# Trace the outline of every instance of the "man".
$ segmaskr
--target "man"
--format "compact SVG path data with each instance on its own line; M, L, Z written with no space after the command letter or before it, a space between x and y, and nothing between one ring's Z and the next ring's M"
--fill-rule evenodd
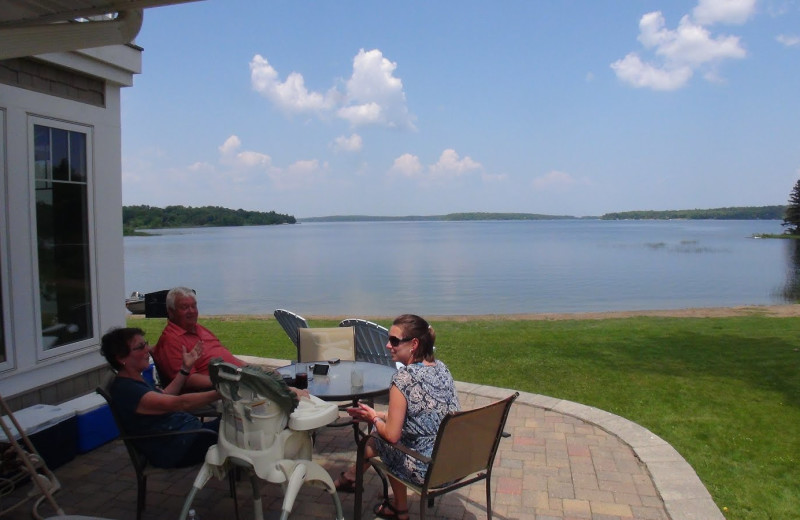
M175 287L168 292L166 299L168 322L151 354L159 371L159 375L170 380L161 382L166 385L180 372L187 375L182 363L183 353L191 351L199 341L202 345L202 354L191 369L183 388L186 391L206 390L212 386L208 370L210 360L221 357L224 361L239 366L246 364L234 356L211 331L197 323L198 311L194 290L184 287Z

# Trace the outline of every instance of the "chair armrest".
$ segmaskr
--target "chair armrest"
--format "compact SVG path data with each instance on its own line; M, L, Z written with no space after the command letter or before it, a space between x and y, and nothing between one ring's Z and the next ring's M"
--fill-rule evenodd
M196 433L217 436L218 434L212 430L200 428L200 429L181 430L162 432L151 432L140 434L120 435L120 439L125 440L143 440L164 437L180 435L192 434Z
M390 443L383 438L378 434L376 430L373 430L369 436L365 436L366 439L369 437L374 437L380 440L391 447L400 451L411 457L428 464L433 460L429 457L420 453L419 452L399 443ZM367 442L363 438L361 442L365 443Z

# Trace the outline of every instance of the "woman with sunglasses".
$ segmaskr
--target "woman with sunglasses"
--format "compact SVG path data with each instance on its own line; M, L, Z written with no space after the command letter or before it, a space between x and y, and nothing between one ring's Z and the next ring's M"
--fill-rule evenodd
M379 412L361 402L357 408L348 409L348 413L357 420L372 423L378 434L389 443L399 443L427 456L431 455L439 425L446 414L460 409L458 398L453 379L446 365L434 358L435 331L422 317L406 313L396 318L389 331L389 340L386 346L391 352L392 360L403 365L393 377L387 412ZM373 438L367 445L365 454L367 459L378 454L394 474L419 484L423 483L427 465ZM400 482L390 478L394 499L376 505L373 511L378 518L408 520L407 488ZM354 492L356 467L354 466L341 474L336 483L337 491Z
M162 437L137 441L137 446L151 464L157 467L170 468L190 466L202 462L209 447L217 442L216 432L219 426L219 419L205 424L187 411L205 406L221 398L216 390L195 393L179 394L196 360L202 355L203 347L201 341L189 352L183 351L183 366L175 379L163 390L157 389L143 378L142 373L150 365L150 349L144 338L144 332L138 328L114 328L104 335L101 341L101 352L117 375L108 387L114 406L125 429L130 434L140 434L198 429L202 428L210 430L208 434L197 433Z

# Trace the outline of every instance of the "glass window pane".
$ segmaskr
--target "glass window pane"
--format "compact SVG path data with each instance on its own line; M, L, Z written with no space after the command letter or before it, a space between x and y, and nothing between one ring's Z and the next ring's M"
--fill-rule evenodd
M69 161L68 138L68 131L59 129L51 129L51 148L52 164L53 180L69 181Z
M44 348L47 349L90 338L92 334L91 289L88 220L88 185L84 182L59 182L71 168L70 156L77 158L78 168L84 170L81 174L85 179L86 135L52 128L51 155L60 166L54 169L53 181L35 181L36 213L41 322Z
M85 134L74 132L69 132L69 141L70 153L69 158L70 180L80 182L85 182L87 178L86 147L86 138Z
M48 179L50 160L50 128L38 125L34 125L34 147L35 179Z

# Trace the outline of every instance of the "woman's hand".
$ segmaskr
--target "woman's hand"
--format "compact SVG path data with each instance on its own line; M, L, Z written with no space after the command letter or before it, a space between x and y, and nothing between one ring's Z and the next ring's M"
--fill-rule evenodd
M358 421L372 423L377 416L377 412L369 406L362 403L358 403L358 407L348 408L347 413L352 417Z
M182 346L182 367L188 371L192 368L196 361L202 356L203 350L203 344L202 340L197 342L193 349L187 353L185 346Z

